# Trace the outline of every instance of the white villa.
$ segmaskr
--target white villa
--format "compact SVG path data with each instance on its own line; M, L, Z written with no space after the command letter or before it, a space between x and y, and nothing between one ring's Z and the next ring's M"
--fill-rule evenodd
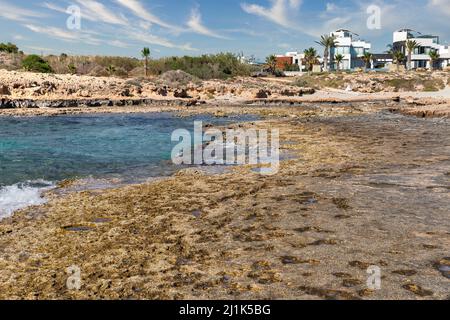
M430 52L437 51L441 58L435 62L434 68L443 68L450 67L450 46L441 44L438 36L428 35L423 35L410 29L401 29L393 33L393 42L392 51L402 51L407 57L406 40L415 40L418 44L412 55L412 68L431 68L431 63ZM329 57L329 66L330 70L337 70L338 68L335 58L337 54L344 56L339 66L340 70L350 70L366 67L365 63L362 58L365 54L371 50L372 46L370 42L360 39L359 35L345 29L340 29L330 33L330 36L335 36L335 46L330 48ZM277 68L285 71L285 74L294 76L307 70L304 64L305 53L295 52L288 52L284 55L277 55ZM385 68L393 64L393 57L391 53L384 53L380 54L373 54L370 68L373 69ZM297 65L299 71L293 71L287 66ZM323 64L323 57L318 59L320 64Z
M437 51L440 55L439 66L443 68L450 65L450 50L448 45L441 45L438 36L428 35L423 35L420 33L410 29L402 29L393 33L393 49L394 51L398 50L403 52L407 56L407 51L405 44L407 40L415 40L419 45L414 51L412 55L412 69L421 68L425 68L429 69L431 64L431 59L429 54L432 50Z
M302 71L307 67L303 65L303 61L305 56L303 53L295 52L287 52L286 55L288 57L292 57L292 64L297 65L299 66L299 70Z
M336 46L330 49L330 63L331 69L338 69L334 58L337 54L341 54L344 58L340 66L339 66L341 70L350 70L355 68L364 67L364 62L360 59L365 53L370 51L371 47L371 43L359 39L359 35L355 34L348 30L340 29L330 33L330 36L336 36Z

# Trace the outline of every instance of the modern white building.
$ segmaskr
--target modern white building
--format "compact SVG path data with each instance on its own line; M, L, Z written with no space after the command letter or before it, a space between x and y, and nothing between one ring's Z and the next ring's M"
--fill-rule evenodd
M239 54L238 57L238 59L241 63L246 64L254 65L257 64L255 56L251 55L250 56L246 56L242 54Z
M440 45L439 52L441 59L441 67L444 68L450 66L450 45Z
M371 43L365 41L360 39L358 35L348 30L340 29L330 33L330 36L334 36L336 39L335 43L336 43L335 47L330 49L330 63L331 69L337 69L335 58L336 54L341 54L344 58L341 63L342 64L338 67L342 70L350 70L356 68L365 67L364 63L361 57L363 57L365 53L370 51L371 47Z
M282 70L284 70L286 65L289 66L295 65L298 66L298 69L301 73L306 67L303 63L305 55L303 53L295 52L288 52L284 55L276 55L277 59L277 67Z
M425 35L410 29L401 29L393 33L393 50L403 52L407 57L408 53L406 47L406 41L410 40L418 42L418 46L412 54L412 69L425 68L429 69L431 65L431 59L429 55L431 51L437 51L440 55L440 59L437 66L433 67L445 67L450 65L450 53L448 45L441 45L438 36L430 35Z
M301 68L299 69L302 70L302 66L303 60L305 56L303 53L295 52L287 52L285 56L292 57L292 63L297 65Z

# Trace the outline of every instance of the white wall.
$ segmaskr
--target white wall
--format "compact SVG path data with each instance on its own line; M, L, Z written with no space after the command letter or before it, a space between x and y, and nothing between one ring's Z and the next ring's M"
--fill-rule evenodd
M406 41L407 39L408 33L406 32L397 32L397 31L393 33L393 40L394 44L396 42Z

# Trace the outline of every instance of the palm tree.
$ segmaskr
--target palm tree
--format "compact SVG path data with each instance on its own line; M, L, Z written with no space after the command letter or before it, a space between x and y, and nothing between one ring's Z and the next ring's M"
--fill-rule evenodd
M385 47L388 49L384 52L391 55L392 55L394 51L393 49L393 45L391 44L389 44Z
M394 51L392 54L394 61L397 65L397 71L399 71L401 63L405 60L405 56L402 51L396 50L398 51Z
M337 71L340 71L340 66L344 58L345 57L341 54L336 54L335 59L336 63L336 67Z
M143 58L145 59L144 64L145 62L144 68L145 66L145 75L147 78L148 74L148 60L150 56L150 49L148 47L144 47L142 51L141 52Z
M108 68L107 66L106 70L111 77L115 72L116 70L116 67L112 65L108 65Z
M277 59L275 55L271 55L266 58L266 64L272 74L275 74L276 70L277 63Z
M315 42L324 47L324 67L325 71L328 71L328 60L330 48L331 48L335 47L336 43L336 36L322 35L320 41L317 41Z
M407 57L407 69L410 70L412 69L412 52L418 47L418 43L414 40L407 40L405 46L406 47L408 56Z
M314 64L316 64L318 61L318 57L316 49L312 48L306 49L304 51L304 61L307 67L308 72L309 71L312 71Z
M431 52L430 50L429 56L431 60L430 65L430 70L432 71L434 70L434 66L437 60L438 61L440 59L440 55L437 50L432 50Z
M361 60L365 61L364 62L364 67L367 71L368 64L369 65L369 69L370 68L372 60L373 60L373 54L369 52L365 52L363 56L361 57Z

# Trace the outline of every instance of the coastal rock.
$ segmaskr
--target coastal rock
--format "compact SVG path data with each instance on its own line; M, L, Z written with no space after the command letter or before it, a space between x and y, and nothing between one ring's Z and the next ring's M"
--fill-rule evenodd
M128 97L132 96L131 92L129 88L127 88L123 89L120 93L120 96L127 97Z
M262 89L261 89L256 92L254 97L257 99L264 99L268 98L268 97L271 93L269 91Z
M80 90L79 92L79 96L82 97L91 97L91 93L87 90Z
M292 90L286 88L282 90L281 89L280 94L283 96L292 96L290 97L298 95L298 92L295 92Z
M0 95L11 95L11 93L8 87L9 86L4 85L0 85Z
M176 89L174 92L174 97L177 98L188 98L190 97L187 92L186 89Z
M161 96L167 96L168 93L167 88L168 87L159 87L158 89L157 87L156 93Z

